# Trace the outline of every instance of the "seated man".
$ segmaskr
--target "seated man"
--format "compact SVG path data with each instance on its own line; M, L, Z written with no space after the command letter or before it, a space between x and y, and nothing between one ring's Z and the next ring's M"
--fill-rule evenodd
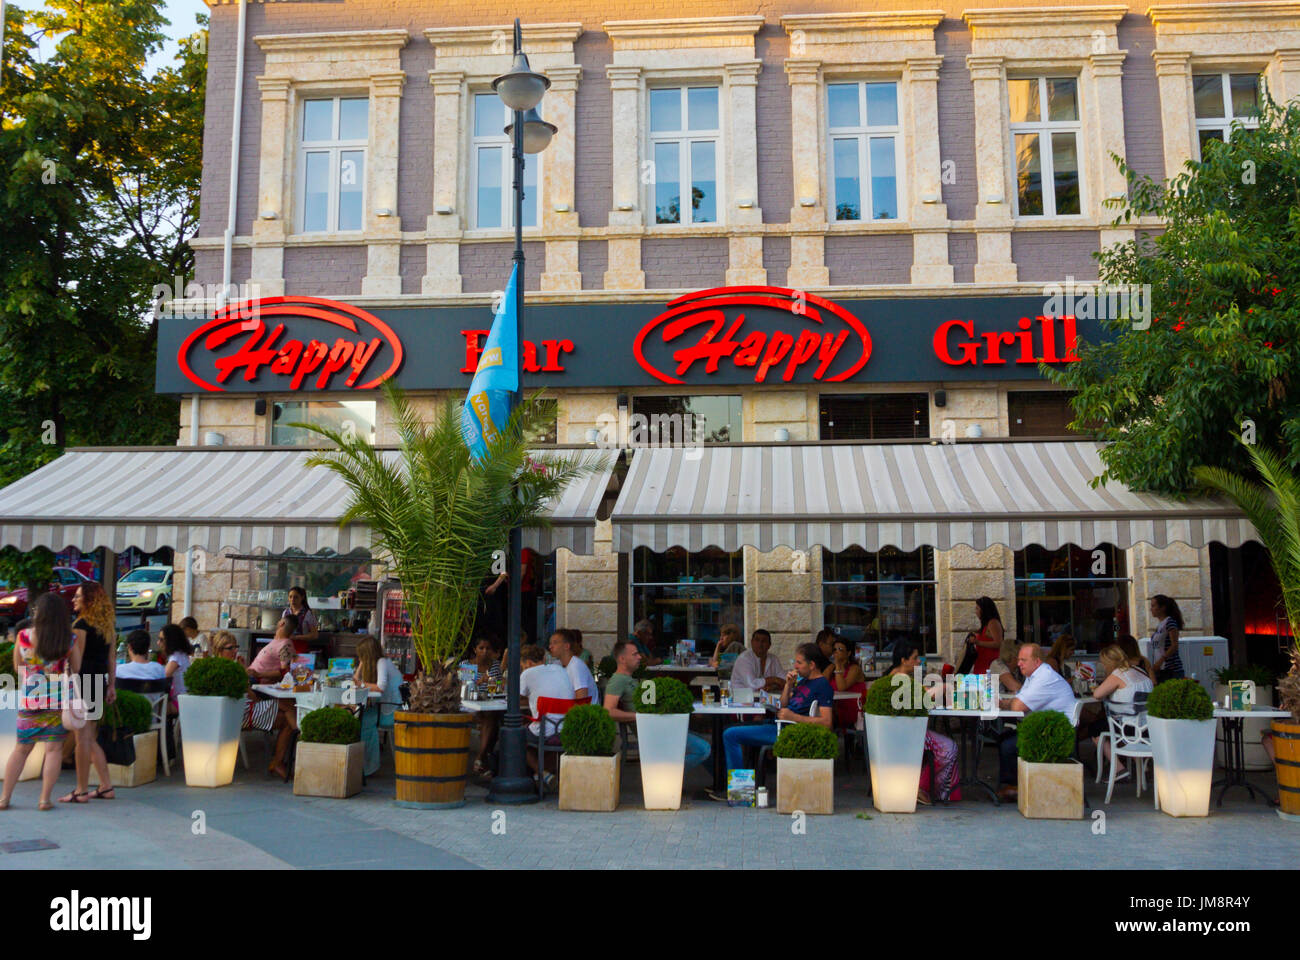
M118 679L141 680L159 680L165 678L165 669L162 664L150 660L149 656L151 643L150 633L145 630L133 630L127 638L128 663L118 664L115 675Z
M804 643L798 647L794 660L794 669L787 674L781 696L781 708L776 716L777 720L801 723L814 723L830 729L832 724L834 693L829 681L822 675L829 663L816 643ZM778 733L777 723L733 725L723 733L727 770L744 768L743 748L747 746L762 746L775 743ZM724 802L727 798L710 792L710 798ZM811 709L815 702L817 706L814 714Z
M634 624L634 640L641 655L643 663L647 666L655 666L663 663L663 659L657 655L657 650L654 637L654 627L651 621L644 619Z
M574 690L568 674L560 664L545 664L545 652L539 645L524 645L520 652L519 692L521 697L527 697L531 716L541 718L538 709L538 698L543 697L569 700L574 699ZM534 720L525 729L525 742L533 750L525 752L530 770L537 771L537 749L542 732L540 720ZM558 734L563 721L563 714L547 714L546 733L548 746L558 746L560 742ZM548 788L554 783L554 774L543 771Z
M605 709L617 723L635 723L636 705L641 682L633 676L641 661L641 655L634 641L627 640L618 642L612 650L617 666L616 672L607 682L603 702ZM710 743L704 738L688 732L686 742L684 763L686 767L696 766L707 760L711 754Z
M1055 710L1070 716L1077 698L1070 684L1043 659L1041 648L1036 643L1024 643L1019 648L1017 664L1025 679L1014 697L1000 699L1001 708L1022 711L1027 714L1035 711ZM1016 801L1017 768L1018 748L1016 731L1006 732L999 744L1000 761L998 797L1006 801Z
M784 672L779 658L769 654L772 642L770 632L761 628L754 631L750 643L750 647L737 657L731 675L732 689L747 687L754 690L780 691L784 685Z
M553 632L549 640L549 651L552 657L556 659L568 675L574 691L573 695L575 699L586 697L595 703L597 699L597 689L596 682L588 666L575 652L575 640L573 631L561 628Z

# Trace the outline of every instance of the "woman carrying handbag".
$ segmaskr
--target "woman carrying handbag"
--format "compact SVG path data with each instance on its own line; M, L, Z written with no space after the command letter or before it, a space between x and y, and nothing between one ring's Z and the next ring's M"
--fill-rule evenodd
M103 588L98 583L85 583L77 588L73 598L73 608L78 617L72 627L81 642L82 660L78 678L83 688L72 694L72 705L87 696L97 701L101 699L104 710L115 702L116 614L113 605ZM107 757L100 741L100 723L83 715L80 724L70 718L76 741L76 786L73 792L59 799L61 803L85 802L89 799L115 799ZM92 793L89 788L90 769L93 764L100 785ZM103 714L101 710L93 712L98 716Z

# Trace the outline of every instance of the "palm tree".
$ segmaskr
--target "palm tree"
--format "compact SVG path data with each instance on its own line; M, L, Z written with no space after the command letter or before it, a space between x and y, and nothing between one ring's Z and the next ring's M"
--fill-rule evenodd
M402 584L405 601L411 613L411 637L422 671L411 688L411 710L418 713L454 713L460 710L456 666L473 626L481 581L492 571L494 553L505 547L512 526L546 526L545 501L559 495L568 483L599 470L599 458L583 456L536 458L529 456L526 439L552 411L536 395L520 404L485 457L476 460L462 439L459 410L449 399L430 425L423 422L398 387L386 382L384 388L399 439L399 451L381 451L356 432L304 424L300 425L328 439L335 449L309 456L308 465L326 467L339 475L352 492L339 523L364 522L372 531L374 556L384 558Z
M1269 554L1280 584L1293 638L1291 671L1276 684L1280 706L1291 711L1295 720L1300 721L1300 622L1300 480L1278 454L1248 444L1247 451L1264 484L1259 483L1222 468L1202 466L1194 469L1193 474L1201 484L1226 495L1240 507L1254 526Z

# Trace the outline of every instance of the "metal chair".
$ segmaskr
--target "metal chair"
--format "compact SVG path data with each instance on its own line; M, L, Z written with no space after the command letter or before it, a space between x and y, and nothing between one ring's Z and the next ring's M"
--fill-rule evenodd
M538 716L530 718L530 722L539 722L539 731L537 749L537 776L539 801L544 799L546 774L545 759L548 749L547 739L552 736L557 736L564 716L574 707L582 703L589 703L591 698L573 699L554 698L539 696L537 702L537 710ZM557 744L551 744L548 748L559 756L563 754L563 747ZM559 715L558 720L550 715ZM548 731L548 724L554 729Z

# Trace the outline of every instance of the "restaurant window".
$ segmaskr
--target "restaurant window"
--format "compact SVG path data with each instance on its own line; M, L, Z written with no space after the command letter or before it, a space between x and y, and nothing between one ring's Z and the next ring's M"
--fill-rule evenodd
M819 397L820 435L821 440L870 440L923 438L929 436L928 394L885 394L865 395L843 394L824 394Z
M1077 78L1032 77L1008 79L1008 98L1016 184L1016 217L1077 215L1081 213L1080 172L1080 121Z
M672 395L668 396L633 396L628 426L628 442L630 446L739 442L742 438L741 397L721 395Z
M874 643L878 652L888 652L898 640L913 640L928 653L936 652L936 584L933 549L925 546L907 553L891 546L872 553L856 546L840 552L822 551L823 625L853 643Z
M1079 651L1094 654L1122 634L1131 632L1127 612L1129 583L1126 573L1126 553L1110 544L1102 544L1092 550L1070 545L1052 551L1034 544L1014 553L1014 573L1019 641L1047 644L1058 627L1069 626Z
M719 86L681 86L649 89L649 140L655 224L715 223L718 219L719 197L720 143ZM690 203L682 202L689 192Z
M472 198L471 221L475 229L513 229L514 220L512 140L503 131L512 121L512 114L496 93L475 93L472 98L471 188L470 193ZM540 205L540 154L525 154L522 227L537 227Z
M1230 137L1234 121L1248 128L1257 128L1260 106L1260 77L1255 74L1233 74L1225 73L1197 74L1192 77L1195 120L1198 137L1198 153L1203 159L1205 144L1211 140L1226 142Z
M718 639L721 626L732 622L744 628L744 581L742 553L710 548L694 553L679 547L656 553L642 546L633 552L631 573L632 623L648 618L653 623L661 654L680 640L694 639L697 652L711 653Z
M364 196L368 135L368 98L335 97L327 99L309 99L302 102L302 135L298 173L299 191L300 229L303 233L361 231L364 224Z
M899 203L897 146L899 139L897 84L892 81L827 84L827 112L834 195L833 204L836 221L895 219L899 216Z
M330 442L318 433L290 424L304 423L325 427L347 435L351 434L373 443L375 438L376 405L375 401L287 401L274 403L271 444L277 446L326 445Z
M1069 401L1075 395L1068 391L1009 391L1008 396L1009 437L1059 437L1080 435L1068 426L1075 416Z

